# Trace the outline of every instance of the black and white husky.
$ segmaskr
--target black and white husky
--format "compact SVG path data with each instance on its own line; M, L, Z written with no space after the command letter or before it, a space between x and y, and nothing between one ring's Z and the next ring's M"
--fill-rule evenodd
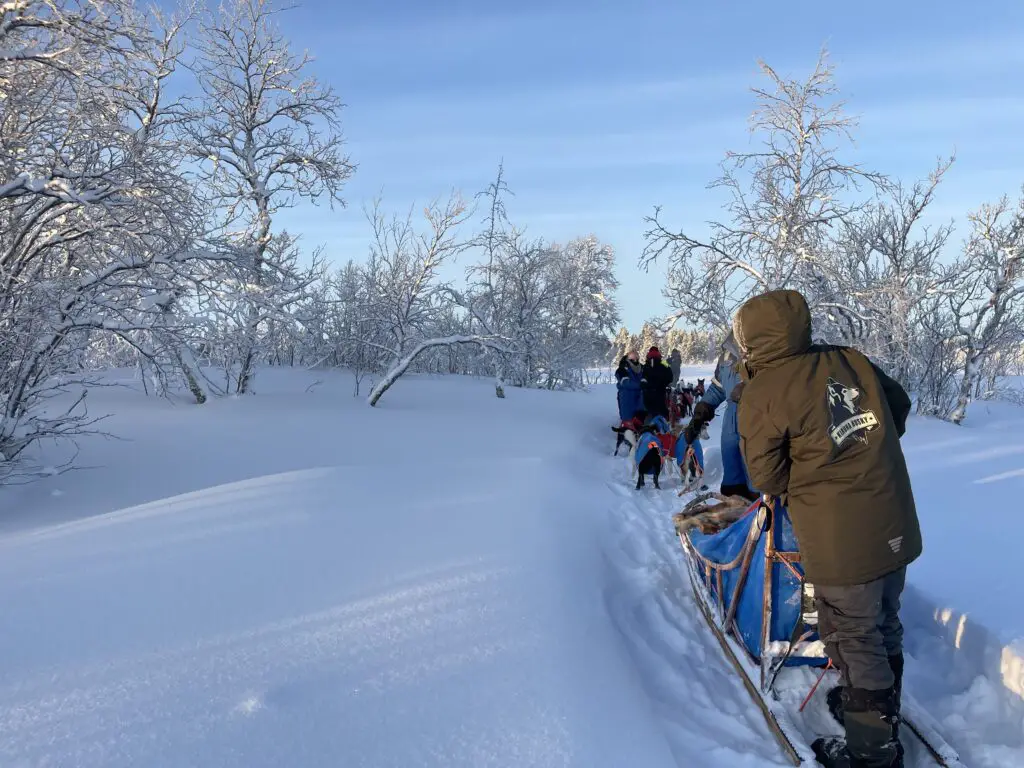
M652 475L654 487L660 489L659 480L663 464L662 447L657 435L652 431L644 430L635 437L630 453L631 464L633 472L637 479L635 488L639 489L645 486L645 475Z

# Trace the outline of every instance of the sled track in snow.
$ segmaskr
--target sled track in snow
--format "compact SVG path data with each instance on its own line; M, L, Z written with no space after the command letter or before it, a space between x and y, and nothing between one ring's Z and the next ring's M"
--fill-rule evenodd
M595 465L608 490L606 539L604 553L609 573L604 593L607 610L622 636L678 765L712 768L746 768L787 765L763 721L702 619L694 600L670 516L681 508L677 479L667 479L657 491L648 481L647 488L635 491L626 458L606 455ZM720 483L721 468L717 449L709 447L706 456L709 486ZM594 449L606 449L604 442L597 442Z
M593 482L603 482L608 490L606 537L603 554L609 571L603 595L609 614L623 638L654 709L676 762L681 766L755 768L792 765L768 729L761 714L703 620L692 592L683 553L671 519L686 501L678 496L678 479L666 480L658 491L650 483L638 492L627 459L606 455L597 465L602 472ZM907 741L907 768L930 768L936 765L917 740ZM718 449L709 446L705 451L708 488L718 487L722 471ZM824 709L822 692L805 715L825 720L825 730L838 731ZM808 691L814 676L807 671L800 675ZM606 447L597 440L596 451Z

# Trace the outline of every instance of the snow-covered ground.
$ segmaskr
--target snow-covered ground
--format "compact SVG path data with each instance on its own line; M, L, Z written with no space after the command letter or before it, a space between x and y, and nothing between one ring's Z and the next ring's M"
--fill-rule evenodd
M124 389L100 389L90 396L92 411L114 414L103 426L123 440L83 439L80 470L0 492L0 766L643 766L760 767L787 764L695 611L670 519L679 503L673 489L632 491L624 459L613 459L614 388L603 384L579 395L513 389L498 401L489 382L463 378L407 377L373 409L353 397L345 374L261 370L256 395L195 406L158 400ZM971 768L1024 766L1024 613L1017 590L1024 579L1020 498L1024 489L1024 409L980 403L963 429L914 418L905 439L925 534L925 555L912 567L906 605L909 688L928 706ZM709 469L717 463L717 419L708 452Z

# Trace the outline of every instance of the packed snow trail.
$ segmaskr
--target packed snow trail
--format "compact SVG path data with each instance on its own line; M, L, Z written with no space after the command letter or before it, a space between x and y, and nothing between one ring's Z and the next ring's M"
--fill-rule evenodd
M758 768L790 765L778 749L738 678L698 613L682 561L682 554L670 517L683 505L677 495L678 481L663 474L661 491L654 489L649 480L646 489L634 490L626 458L609 456L614 443L595 426L590 440L595 456L591 482L605 487L606 538L603 543L608 569L605 597L610 617L622 633L679 766ZM721 468L715 432L705 450L708 486L720 484Z
M632 652L680 766L699 763L710 767L790 765L718 644L699 613L685 569L683 553L670 518L683 505L677 494L678 480L663 478L662 489L634 490L627 461L620 459L605 482L613 496L609 510L609 537L606 548L611 577L606 596L609 612ZM823 705L826 686L819 689L807 710L793 721L808 743L823 733L843 734ZM779 682L791 706L797 707L814 683L815 672L806 669L787 672ZM905 734L907 768L934 768L935 763L917 740ZM720 451L710 445L705 455L708 487L716 487L721 481ZM801 727L805 720L812 728Z
M609 570L606 600L611 615L631 651L679 765L736 766L792 765L784 756L699 613L685 569L684 556L670 518L686 501L677 497L678 480L663 477L661 491L651 486L636 491L627 458L611 456L614 444L606 423L595 421L590 432L595 457L591 483L604 483L609 490L608 535L604 543ZM1024 705L1012 692L988 677L969 678L936 634L930 608L911 583L904 600L905 650L908 664L905 685L926 711L917 715L933 720L970 768L1003 768L1024 764ZM824 707L824 691L836 681L832 672L803 713L793 720L808 741L825 732L843 733ZM710 438L705 447L708 488L715 489L721 481L720 418L710 424ZM788 706L797 707L813 684L816 674L807 668L792 672L789 687L783 694ZM933 768L936 764L920 741L904 730L906 768ZM928 493L919 494L926 529L937 508ZM933 424L914 422L914 428L928 430Z

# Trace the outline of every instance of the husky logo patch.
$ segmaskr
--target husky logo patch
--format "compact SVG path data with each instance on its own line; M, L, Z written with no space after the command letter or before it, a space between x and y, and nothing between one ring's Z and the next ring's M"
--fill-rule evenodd
M831 423L829 429L829 435L834 444L838 448L851 438L867 443L866 433L876 428L880 422L872 411L866 411L858 407L856 403L860 396L859 390L845 385L829 377L827 384L827 402L830 412Z

